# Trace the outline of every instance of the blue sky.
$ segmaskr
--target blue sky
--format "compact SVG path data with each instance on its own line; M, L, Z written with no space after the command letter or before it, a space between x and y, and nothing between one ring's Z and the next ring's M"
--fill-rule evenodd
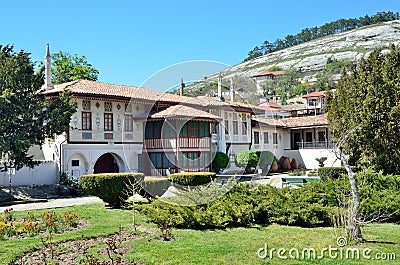
M305 27L319 26L337 19L358 17L367 14L372 15L380 11L400 11L398 2L393 0L313 1L263 1L249 0L245 1L189 0L143 0L89 1L91 0L69 1L13 0L15 1L2 1L0 6L1 16L0 44L14 44L17 51L22 49L31 53L34 61L43 60L46 42L50 44L51 52L63 51L73 54L85 55L90 63L100 71L99 81L127 85L150 85L149 78L156 76L158 71L167 68L168 75L178 83L181 77L192 80L197 78L184 72L185 62L198 60L216 62L209 67L210 74L229 65L239 64L247 55L248 51L265 40L273 41L289 34L295 34ZM203 63L199 70L194 71L198 78L202 78L209 72ZM155 88L163 90L162 84L157 83ZM182 67L168 67L178 64Z

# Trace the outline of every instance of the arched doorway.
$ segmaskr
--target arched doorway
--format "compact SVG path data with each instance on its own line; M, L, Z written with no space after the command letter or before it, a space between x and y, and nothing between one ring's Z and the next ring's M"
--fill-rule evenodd
M106 153L99 157L94 166L94 172L95 174L100 173L116 173L120 172L120 166L117 159L114 155L110 153Z

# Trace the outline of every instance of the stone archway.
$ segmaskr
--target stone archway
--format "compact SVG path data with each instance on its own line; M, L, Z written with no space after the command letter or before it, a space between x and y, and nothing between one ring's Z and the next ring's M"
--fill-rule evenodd
M113 154L109 153L105 153L98 158L94 166L94 172L95 174L100 173L117 173L124 170L123 167L122 163L120 158Z

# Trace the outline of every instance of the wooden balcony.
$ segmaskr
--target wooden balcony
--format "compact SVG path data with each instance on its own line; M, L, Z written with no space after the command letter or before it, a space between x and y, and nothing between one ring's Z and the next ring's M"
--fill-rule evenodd
M148 149L166 149L187 148L191 148L210 149L211 147L211 138L209 137L197 138L199 137L181 137L177 139L175 138L163 138L145 139L145 148Z

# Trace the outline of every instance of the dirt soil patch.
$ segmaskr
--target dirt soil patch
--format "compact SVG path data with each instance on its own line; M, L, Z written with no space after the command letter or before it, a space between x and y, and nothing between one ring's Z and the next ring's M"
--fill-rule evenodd
M18 260L11 264L25 265L60 264L82 264L105 265L117 264L121 265L134 264L144 265L146 264L141 262L137 263L124 259L124 255L128 253L134 249L134 246L129 243L137 240L154 236L157 232L157 230L146 227L138 227L136 231L131 228L120 229L118 233L107 237L101 237L89 239L83 239L44 246L39 250L24 254Z

